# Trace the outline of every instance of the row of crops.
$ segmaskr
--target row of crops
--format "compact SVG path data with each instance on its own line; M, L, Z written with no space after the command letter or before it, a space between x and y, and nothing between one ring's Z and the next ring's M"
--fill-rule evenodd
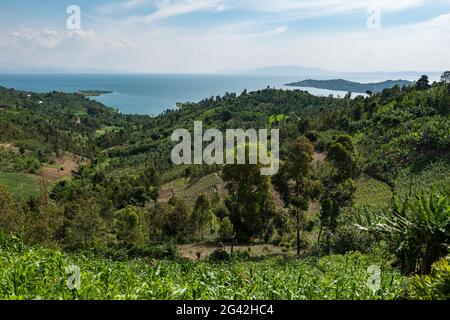
M343 256L329 256L321 258L309 258L301 260L290 258L273 258L261 261L239 261L220 263L160 260L140 260L124 262L111 261L84 255L71 255L47 249L25 246L19 239L2 239L0 245L0 299L393 299L401 295L406 284L405 278L385 264L360 254L350 254ZM378 273L373 273L374 262Z
M217 191L218 186L223 183L223 180L215 173L204 177L192 183L185 187L179 189L175 191L176 196L180 198L185 200L190 203L194 203L197 199L200 194L205 194L209 197L212 198Z

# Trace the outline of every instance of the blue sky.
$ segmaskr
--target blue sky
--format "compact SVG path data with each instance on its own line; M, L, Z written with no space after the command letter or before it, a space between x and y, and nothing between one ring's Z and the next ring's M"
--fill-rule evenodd
M36 67L62 67L84 69L91 68L135 72L214 72L226 69L249 69L273 65L296 65L344 71L409 70L437 71L450 68L450 0L216 0L75 0L71 1L55 0L17 0L0 3L0 68L13 69ZM69 16L66 12L68 5L77 5L81 10L81 30L68 30L65 23ZM368 27L368 20L379 22L379 28Z

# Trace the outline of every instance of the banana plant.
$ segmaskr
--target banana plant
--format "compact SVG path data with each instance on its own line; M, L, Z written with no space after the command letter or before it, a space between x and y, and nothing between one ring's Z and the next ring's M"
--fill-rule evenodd
M433 189L428 195L423 192L416 195L413 201L407 199L402 204L398 199L394 199L391 210L382 213L376 217L367 217L364 219L360 218L357 227L362 230L384 234L393 252L397 256L397 261L402 272L407 273L414 273L429 274L433 263L448 254L450 239L450 208L448 195L444 194L440 194Z

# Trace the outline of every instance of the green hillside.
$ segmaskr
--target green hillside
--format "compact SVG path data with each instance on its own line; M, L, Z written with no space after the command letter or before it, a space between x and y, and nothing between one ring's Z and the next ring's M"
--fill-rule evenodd
M450 210L448 197L450 192L450 85L443 83L430 84L423 78L414 85L402 88L396 86L365 97L349 98L318 97L299 90L288 91L271 89L208 98L198 103L188 103L157 116L125 115L81 95L56 92L40 94L0 88L0 260L0 298L129 299L209 299L213 298L236 299L382 299L407 298L448 299L448 265L445 260L450 242ZM184 128L192 132L195 120L203 122L204 129L280 129L280 169L275 176L261 176L259 165L174 165L170 158L172 148L171 135L175 129ZM72 263L80 266L84 285L80 290L67 290L64 283L64 267ZM368 266L374 264L383 269L382 285L375 293L367 288ZM185 254L177 248L183 244L202 244L218 247L206 257L201 251ZM248 247L247 251L230 253L234 244ZM255 245L265 247L264 254L256 256L252 250ZM47 174L55 179L40 185L38 180ZM12 280L17 272L21 273L19 282ZM404 279L413 279L409 285L402 285ZM273 253L268 245L280 248Z

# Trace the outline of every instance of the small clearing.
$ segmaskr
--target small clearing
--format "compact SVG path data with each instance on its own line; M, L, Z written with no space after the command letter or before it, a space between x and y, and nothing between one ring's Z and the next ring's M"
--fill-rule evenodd
M16 153L14 154L18 154L20 153L20 149L12 144L8 143L0 143L0 148L2 148L9 152Z
M234 252L243 251L249 252L250 257L254 258L272 256L282 256L291 255L295 254L294 250L268 244L253 244L245 245L241 244L237 245L237 243L234 247ZM197 244L187 244L178 246L179 251L182 256L191 260L197 260L197 253L200 253L200 259L202 260L206 258L214 251L218 248L215 244L201 243ZM224 249L229 253L231 253L231 245L226 244Z
M87 160L79 156L71 154L69 154L62 157L56 157L53 159L54 163L45 165L42 169L40 176L46 180L50 182L54 182L72 177L74 171L76 171L80 165L88 164Z

